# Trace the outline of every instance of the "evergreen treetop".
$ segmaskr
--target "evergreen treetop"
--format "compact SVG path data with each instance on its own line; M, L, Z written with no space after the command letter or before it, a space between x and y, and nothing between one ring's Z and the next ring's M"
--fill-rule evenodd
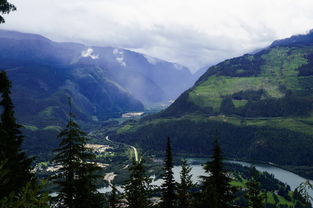
M0 3L0 14L7 14L11 12L11 11L15 11L16 9L16 7L12 4L10 3L6 0L1 0ZM5 23L5 19L1 16L3 15L0 15L0 24L3 23Z
M177 186L178 198L178 207L181 208L191 208L192 204L191 205L192 199L192 195L190 191L194 186L193 182L192 181L191 168L188 164L186 160L183 160L182 163L182 169L180 173L180 182Z
M264 208L264 201L265 197L261 192L260 184L258 180L259 174L255 167L252 166L251 169L251 177L247 183L247 191L246 196L248 200L249 208Z
M164 166L163 171L163 176L162 178L164 181L161 187L162 189L162 204L164 208L171 208L175 207L176 203L176 197L175 190L176 190L173 170L173 160L171 142L169 137L168 136L167 141L166 148Z
M202 192L204 204L208 204L203 207L209 206L213 208L227 208L232 207L232 202L234 198L234 194L235 190L230 184L230 177L228 176L228 172L224 169L222 152L219 143L219 136L216 132L213 139L213 152L212 159L205 164L204 167L205 171L209 176L202 176Z
M115 185L114 184L110 184L110 185L112 189L109 200L109 207L112 208L118 208L118 193L117 193L118 191Z
M151 203L149 199L151 192L151 184L150 186L151 181L150 177L146 174L143 160L142 159L137 162L133 159L132 165L129 169L130 173L130 177L125 186L124 185L125 191L125 198L127 201L127 207L130 208L146 208L151 207Z
M95 157L91 150L86 147L88 139L85 132L81 131L79 125L74 120L74 116L71 110L71 101L69 100L70 111L69 116L69 120L64 130L59 133L58 138L62 139L57 149L55 150L56 154L52 161L55 166L59 167L57 174L53 178L57 184L61 187L58 198L64 207L73 208L95 208L100 206L95 199L98 199L99 197L95 184L95 180L99 177L95 172L100 169L92 160L96 158Z

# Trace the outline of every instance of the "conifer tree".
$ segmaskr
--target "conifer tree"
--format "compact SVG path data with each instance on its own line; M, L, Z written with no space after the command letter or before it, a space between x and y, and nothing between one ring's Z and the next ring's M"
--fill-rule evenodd
M311 184L309 180L305 180L307 181L303 182L296 188L294 193L300 200L305 207L312 207L312 206L311 202L313 201L313 197L310 195L309 191L312 191L313 189L313 184Z
M219 143L219 137L216 132L213 145L213 151L212 160L207 162L204 166L205 172L210 176L202 176L203 183L202 188L202 202L203 202L201 207L222 208L227 208L232 207L232 202L234 198L234 193L235 189L229 185L230 179L227 173L224 169L222 159L223 161L222 152Z
M192 180L192 175L190 174L191 170L191 168L188 164L186 160L183 160L182 163L182 169L180 173L180 182L177 186L178 198L178 207L181 208L191 208L192 204L191 205L192 199L192 195L190 192L190 191L194 186Z
M146 175L143 160L137 161L133 160L132 166L129 168L130 174L130 178L127 182L124 188L125 188L125 197L127 201L127 204L126 202L128 208L147 208L151 206L151 202L149 201L149 197L151 190L151 184L150 186L151 181L150 177Z
M17 193L16 192L12 192L7 196L1 199L0 200L0 208L50 208L49 203L49 197L48 193L42 193L42 186L38 185L37 183L29 182Z
M77 173L77 180L75 184L75 191L76 189L75 198L75 208L89 208L87 207L94 208L103 207L104 199L104 198L103 194L99 193L96 186L96 181L100 176L95 173L101 169L89 160L91 160L95 159L94 155L90 151L85 148L81 151L82 156L82 160Z
M88 140L85 133L81 131L79 125L74 120L74 116L71 110L71 101L69 100L70 111L69 116L69 120L64 130L59 133L58 137L62 139L58 148L55 150L56 154L52 161L56 166L60 167L54 178L55 182L60 185L59 199L61 204L68 208L95 208L100 206L98 199L98 193L95 185L95 181L98 176L94 173L99 169L91 160L95 157L90 149L86 148L86 144Z
M15 11L16 9L16 7L12 4L10 3L6 0L1 0L0 3L0 14L6 14L10 13L11 11ZM3 23L5 23L5 21L3 17L1 16L3 15L0 15L0 24Z
M161 187L162 189L162 204L163 208L171 208L175 207L176 204L175 185L173 170L172 171L173 165L172 151L170 139L168 136L167 141L165 157L163 172L164 170L163 177L162 177L164 181Z
M14 107L13 103L10 97L11 92L10 90L12 85L10 80L8 78L6 72L2 71L0 74L0 86L1 100L0 105L2 112L1 116L0 133L0 142L1 146L0 153L0 163L6 162L3 168L11 172L7 176L8 184L10 185L0 187L0 197L6 196L13 191L18 191L28 183L34 180L34 176L31 172L31 167L32 159L28 158L26 154L22 151L21 147L23 140L23 136L20 130L21 125L17 124L15 116Z
M263 202L265 197L262 195L260 187L260 183L258 181L258 173L255 167L251 167L251 177L247 183L247 190L248 188L246 195L249 205L249 208L264 208L264 204Z
M113 184L110 185L112 189L109 201L109 207L112 208L118 208L118 202L117 189L115 185Z

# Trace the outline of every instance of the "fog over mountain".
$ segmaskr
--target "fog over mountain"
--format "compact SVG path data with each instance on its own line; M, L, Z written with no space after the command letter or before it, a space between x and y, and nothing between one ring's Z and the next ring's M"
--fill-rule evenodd
M119 117L123 113L130 111L140 111L152 104L161 103L167 103L179 96L181 92L191 87L195 80L189 70L181 65L168 62L142 54L119 48L88 46L76 43L64 43L54 42L40 35L0 30L0 64L0 68L6 70L13 82L13 97L16 103L18 117L25 121L33 120L35 124L48 118L47 124L53 120L58 122L66 117L66 96L71 96L74 101L76 110L80 119L87 121L94 120L102 120L112 117Z

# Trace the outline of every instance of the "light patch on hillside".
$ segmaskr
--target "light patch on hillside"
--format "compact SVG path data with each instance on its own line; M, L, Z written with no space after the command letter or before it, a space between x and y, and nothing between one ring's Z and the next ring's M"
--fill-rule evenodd
M108 145L92 144L86 144L85 147L92 150L93 152L98 153L103 153L110 149L114 149L112 147Z
M122 114L122 118L126 118L137 117L141 116L145 113L143 112L130 112Z
M113 55L114 55L116 60L121 66L126 67L127 65L125 61L124 60L124 53L123 51L118 49L114 49L113 51Z
M81 56L82 57L87 58L88 57L92 59L97 59L100 57L97 55L93 54L94 50L92 48L88 48L87 50L82 51Z
M50 172L54 172L58 171L63 167L60 165L55 165L57 166L53 166L47 167L46 171Z
M114 180L117 175L118 174L113 173L115 172L109 172L111 173L107 173L104 177L104 181L105 179L111 186L113 181Z

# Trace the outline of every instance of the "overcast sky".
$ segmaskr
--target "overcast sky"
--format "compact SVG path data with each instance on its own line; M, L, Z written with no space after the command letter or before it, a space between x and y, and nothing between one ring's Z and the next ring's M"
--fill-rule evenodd
M152 56L186 65L194 71L203 66L213 64L228 58L240 55L268 45L274 40L284 38L294 34L306 33L313 28L313 0L307 0L10 0L17 6L18 10L6 16L6 23L0 26L0 28L41 34L53 40L62 41L80 42L89 45L111 46L129 49L145 53Z

